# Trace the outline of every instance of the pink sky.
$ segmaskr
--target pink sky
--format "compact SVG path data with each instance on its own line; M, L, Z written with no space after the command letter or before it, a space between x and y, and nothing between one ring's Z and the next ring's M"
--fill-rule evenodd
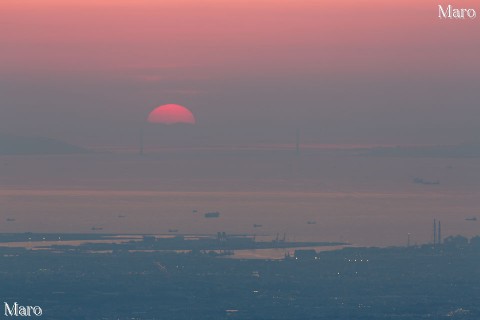
M460 69L464 71L475 61L478 68L479 48L472 39L478 39L478 20L460 22L441 21L437 19L438 1L251 1L69 1L20 1L3 1L0 7L2 50L2 68L24 68L28 70L78 72L95 69L168 68L185 67L192 68L213 67L216 72L249 72L245 67L260 67L261 71L318 72L349 72L353 70L376 72L405 70L405 66L429 70L438 70L438 63L451 62L453 53ZM477 1L456 1L464 7L476 7Z
M453 129L479 116L474 107L477 96L475 89L467 88L468 92L454 92L459 98L464 118L458 116L452 106L436 123L428 124L428 113L439 113L434 109L444 100L424 101L452 85L477 87L480 64L480 19L460 21L442 21L438 19L438 4L476 8L480 14L479 1L383 1L377 0L313 1L233 0L199 1L109 0L99 1L9 0L0 2L1 79L15 86L12 90L7 89L3 106L20 105L35 112L44 108L37 122L13 125L11 119L20 118L12 106L0 124L11 132L13 127L39 134L57 136L63 128L53 129L46 115L59 117L68 111L82 119L100 118L111 110L104 104L111 103L121 110L118 121L110 126L127 126L141 118L154 106L164 103L178 103L192 105L201 122L212 126L229 116L254 118L251 126L261 126L254 120L269 118L275 105L280 114L271 121L282 127L292 117L301 125L306 125L312 117L324 117L327 125L336 122L347 127L355 126L351 119L343 121L343 111L360 117L373 112L382 115L381 123L397 118L398 106L386 106L384 102L399 97L411 97L402 103L426 109L413 117L425 119L414 124L415 130L431 125L443 131L453 118ZM253 104L242 100L247 95L258 97L259 106L240 112L235 105ZM73 124L63 126L73 138L82 135ZM93 98L77 103L64 103L80 98L78 91L86 92ZM102 120L89 124L101 137ZM288 113L293 101L299 101L300 109L296 114ZM378 85L385 100L377 101L378 94L368 90ZM66 96L52 102L51 97L57 95L61 87ZM359 136L349 131L340 140L350 143L348 136ZM314 110L303 106L324 105L325 110ZM365 142L389 143L393 141L366 141L372 133L365 133ZM62 110L48 108L51 104L66 105ZM142 105L141 111L127 106L127 103ZM458 141L465 140L470 131L456 137ZM366 115L360 129L370 126ZM121 96L127 88L133 90L127 98ZM402 114L398 119L405 121L412 115ZM359 106L349 110L345 106L353 103ZM421 83L409 87L412 79ZM274 101L267 97L281 93ZM441 113L451 107L439 106ZM102 102L93 96L103 94ZM412 135L406 143L416 142ZM37 106L32 106L30 100L39 102ZM329 110L327 105L340 105ZM444 78L446 83L435 83ZM289 90L294 92L282 98ZM28 92L20 88L33 88Z

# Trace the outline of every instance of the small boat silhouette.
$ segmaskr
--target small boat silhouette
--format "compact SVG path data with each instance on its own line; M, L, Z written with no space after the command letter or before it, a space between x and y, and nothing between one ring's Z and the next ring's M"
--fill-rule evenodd
M219 212L208 212L204 214L204 217L207 218L217 218L221 215L220 214Z

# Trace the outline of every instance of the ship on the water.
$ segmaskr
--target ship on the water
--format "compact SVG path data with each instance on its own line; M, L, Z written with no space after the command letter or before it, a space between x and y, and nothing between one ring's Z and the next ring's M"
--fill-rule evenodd
M207 218L217 218L221 215L220 214L219 212L208 212L204 214L204 217Z

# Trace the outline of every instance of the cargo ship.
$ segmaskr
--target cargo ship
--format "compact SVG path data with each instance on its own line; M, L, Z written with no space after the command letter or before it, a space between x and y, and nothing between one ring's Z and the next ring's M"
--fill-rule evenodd
M207 218L217 218L221 215L220 214L219 212L208 212L204 214L204 217Z

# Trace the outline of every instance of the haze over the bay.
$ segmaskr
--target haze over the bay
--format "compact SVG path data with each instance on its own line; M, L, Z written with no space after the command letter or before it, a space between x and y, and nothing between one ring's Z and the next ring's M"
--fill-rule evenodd
M0 295L6 317L29 316L47 319L264 319L289 320L322 319L352 320L379 319L480 319L480 50L480 8L479 0L205 0L0 0Z
M184 233L255 233L259 224L266 235L284 234L302 239L346 241L362 245L403 245L407 239L420 243L430 242L432 219L441 220L444 235L477 235L476 217L480 204L480 36L479 19L439 20L437 1L279 0L115 0L4 0L0 2L0 196L1 232L93 232L164 233L171 229ZM185 107L161 108L166 114L146 120L153 108L172 103ZM450 1L453 6L477 7L478 0ZM220 212L219 219L203 219L204 212Z

